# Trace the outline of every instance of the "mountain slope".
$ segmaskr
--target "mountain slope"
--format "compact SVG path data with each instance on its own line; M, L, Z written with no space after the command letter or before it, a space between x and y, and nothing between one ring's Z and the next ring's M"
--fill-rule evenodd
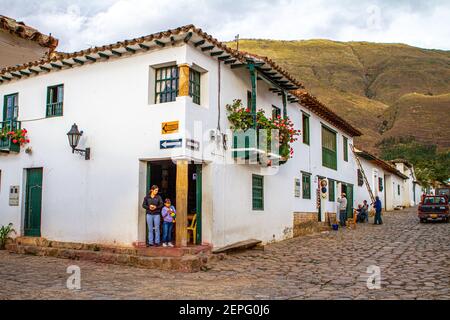
M379 44L363 42L338 42L326 40L288 41L265 40L240 40L240 50L269 56L305 84L306 88L338 114L363 131L364 136L356 140L358 144L365 144L370 151L378 153L377 144L386 137L397 137L413 135L419 141L434 142L444 149L450 148L450 132L448 122L436 116L436 110L441 110L442 115L448 115L448 99L446 95L450 93L450 52L446 51L421 49L401 44ZM229 43L230 47L235 47L234 43ZM440 139L432 139L438 135ZM417 121L418 116L422 121Z

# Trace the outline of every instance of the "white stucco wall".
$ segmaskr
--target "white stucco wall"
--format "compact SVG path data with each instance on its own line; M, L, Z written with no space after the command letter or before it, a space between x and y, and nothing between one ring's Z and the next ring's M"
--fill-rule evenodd
M288 113L297 129L301 129L301 110L310 115L310 146L303 144L300 139L294 145L295 155L287 164L280 167L277 173L254 165L225 164L225 151L209 140L208 130L217 128L218 112L220 108L220 125L223 132L229 127L224 106L239 97L245 103L250 84L249 72L244 68L232 70L229 66L221 65L221 98L218 106L218 62L190 46L183 45L138 54L125 58L112 58L108 61L45 74L1 85L0 96L19 92L19 119L29 132L33 152L30 156L24 152L0 156L1 183L0 190L0 225L13 222L17 230L23 231L24 169L43 167L42 236L52 240L125 244L145 238L144 212L141 208L144 169L143 161L188 156L203 161L203 240L217 247L252 237L266 242L292 236L293 212L316 212L316 195L317 175L356 185L356 168L353 155L349 150L349 162L343 161L342 132L297 104L288 104ZM202 76L202 101L200 106L193 103L190 97L179 97L176 102L154 105L149 97L153 87L150 66L169 62L194 64L205 71ZM321 164L321 122L337 131L338 170L325 169ZM46 90L48 86L64 83L64 117L45 119ZM72 154L68 145L66 133L75 121L84 133L79 148L92 148L91 160L85 161L82 156ZM172 150L159 150L160 139L182 138L193 137L202 142L202 149L191 154L183 148ZM251 181L253 173L265 175L264 182L265 198L264 211L252 211ZM282 108L281 97L268 91L268 85L258 80L257 108L264 108L270 115L272 104ZM312 173L311 201L294 197L294 178L301 178L301 171ZM21 206L13 207L8 206L8 190L10 185L21 185ZM180 120L180 133L161 137L161 122ZM336 211L336 203L326 201L326 211Z

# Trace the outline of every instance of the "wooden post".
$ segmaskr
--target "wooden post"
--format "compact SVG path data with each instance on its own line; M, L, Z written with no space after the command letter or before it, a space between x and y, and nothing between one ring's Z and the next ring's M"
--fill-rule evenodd
M177 211L176 218L176 246L187 247L187 224L188 196L188 160L177 160L176 187L176 207Z
M189 96L189 77L190 69L189 65L185 64L179 66L179 96Z

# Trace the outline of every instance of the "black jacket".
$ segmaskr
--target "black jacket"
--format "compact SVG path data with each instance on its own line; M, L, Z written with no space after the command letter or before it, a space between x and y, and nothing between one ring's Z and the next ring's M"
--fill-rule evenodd
M161 208L164 206L163 201L160 195L157 195L153 198L151 198L148 194L144 199L142 206L146 211L147 214L156 215L161 213ZM156 209L152 210L149 209L150 205L155 205L156 207Z

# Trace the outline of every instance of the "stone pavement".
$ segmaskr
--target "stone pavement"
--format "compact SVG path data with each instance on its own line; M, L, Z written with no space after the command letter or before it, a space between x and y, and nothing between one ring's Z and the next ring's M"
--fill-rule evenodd
M416 214L416 208L384 214L383 226L361 225L355 230L343 230L302 237L266 246L264 251L255 250L232 255L212 265L210 270L191 274L144 269L79 261L74 261L52 258L17 255L0 251L0 299L219 299L450 299L450 224L438 223L419 224ZM70 275L66 273L67 266L77 264L81 269L81 290L72 291L66 288L66 281ZM381 275L381 289L367 289L368 266L379 266Z

